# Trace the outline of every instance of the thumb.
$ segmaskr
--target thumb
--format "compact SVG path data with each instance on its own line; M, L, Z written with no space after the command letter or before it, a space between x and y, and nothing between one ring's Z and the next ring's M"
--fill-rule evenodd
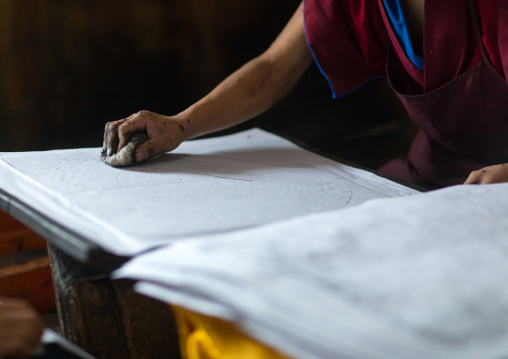
M138 146L135 153L135 158L137 162L141 162L146 160L148 159L155 154L159 152L157 143L156 139L152 139Z

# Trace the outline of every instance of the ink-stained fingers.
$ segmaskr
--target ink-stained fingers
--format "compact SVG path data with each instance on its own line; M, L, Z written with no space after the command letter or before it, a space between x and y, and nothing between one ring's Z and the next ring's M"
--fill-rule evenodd
M121 120L107 123L105 127L103 146L103 148L106 152L107 156L110 156L116 153L118 149L118 127L127 121L127 119L123 119Z
M504 162L504 164L489 166L479 170L471 172L464 184L486 184L501 183L508 182L508 164Z
M110 146L111 141L113 141L112 135L114 134L113 125L114 127L114 122L108 122L105 126L104 136L103 143L103 152L106 151L108 156L110 155L111 151L111 144Z
M480 184L481 182L481 177L479 171L472 171L464 183L465 185L470 184Z
M152 139L138 146L136 150L135 157L137 162L141 162L146 160L155 154L156 154L163 151L164 150L160 149L158 143L156 139Z
M146 129L147 125L147 119L145 115L141 115L137 114L132 116L123 123L118 127L118 136L119 140L118 149L119 150L127 144L129 139L131 135L135 133Z
M497 166L490 166L485 168L474 171L469 175L464 184L470 184L474 185L483 184L502 182L497 180L496 169Z
M137 132L145 131L150 139L144 144L139 145L135 155L136 161L139 162L146 160L154 155L159 153L173 150L186 138L186 126L190 121L184 122L175 116L169 117L147 111L141 111L125 119L110 123L106 126L105 139L105 145L102 156L110 157L121 149L129 142L132 135Z

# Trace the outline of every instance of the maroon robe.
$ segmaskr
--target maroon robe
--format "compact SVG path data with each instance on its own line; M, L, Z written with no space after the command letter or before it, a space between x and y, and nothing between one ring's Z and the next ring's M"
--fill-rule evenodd
M424 72L415 67L404 53L393 32L381 0L304 0L305 31L309 45L321 69L329 81L335 95L341 95L353 90L372 78L380 76L388 79L407 110L409 115L422 129L413 144L407 159L395 161L382 169L387 173L403 179L430 186L443 186L462 183L471 171L489 165L508 161L508 89L504 74L508 69L508 1L448 0L444 1L426 0L425 7L424 52Z

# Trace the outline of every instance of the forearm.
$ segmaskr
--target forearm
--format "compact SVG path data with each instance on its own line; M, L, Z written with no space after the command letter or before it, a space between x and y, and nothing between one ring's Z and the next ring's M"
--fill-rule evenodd
M312 57L306 43L303 25L302 7L300 6L285 28L266 52L246 64L219 84L212 92L177 116L185 130L185 138L189 139L232 126L250 119L260 114L268 109L290 92L312 61Z
M185 127L186 139L190 139L201 135L227 128L255 117L268 109L291 90L292 85L282 82L272 64L265 57L261 56L252 60L227 78L205 97L178 115Z

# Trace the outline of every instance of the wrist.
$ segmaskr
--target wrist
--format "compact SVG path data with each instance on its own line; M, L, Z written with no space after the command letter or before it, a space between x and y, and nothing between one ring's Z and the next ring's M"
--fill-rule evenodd
M184 141L192 139L200 136L206 133L206 131L204 131L202 121L199 120L199 112L196 108L197 104L192 105L192 106L175 116L176 121L181 131L183 127L182 133L184 136Z

